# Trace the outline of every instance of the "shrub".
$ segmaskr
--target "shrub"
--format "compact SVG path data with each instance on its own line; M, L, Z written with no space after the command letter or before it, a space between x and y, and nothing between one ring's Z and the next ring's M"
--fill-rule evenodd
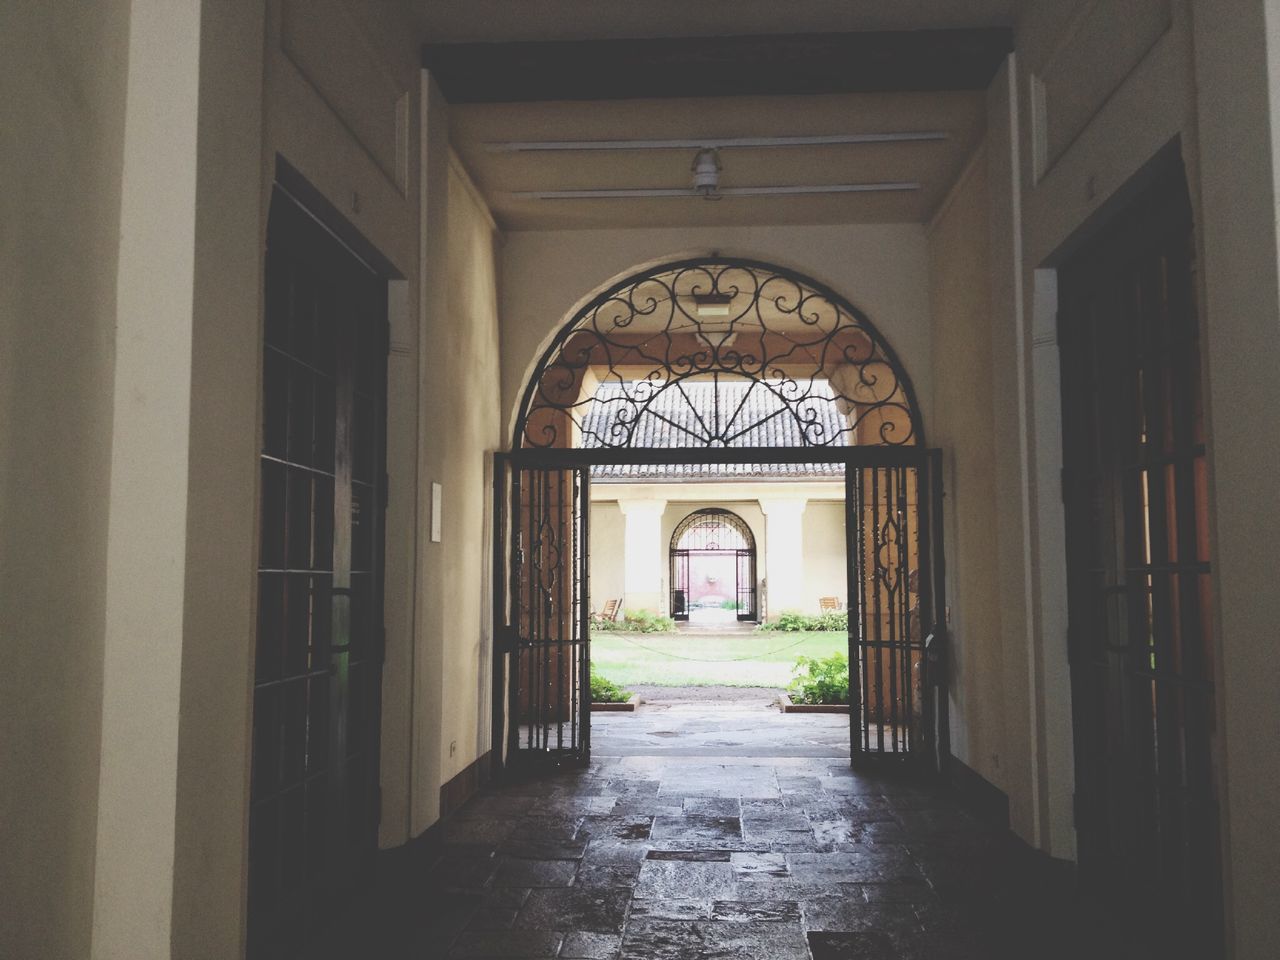
M764 623L758 629L765 631L798 632L848 631L848 613L844 611L833 611L816 615L808 615L792 610L781 612L777 620Z
M846 654L838 652L827 658L798 657L792 671L795 676L788 688L788 692L794 702L808 704L849 704L849 661Z
M671 618L646 610L627 611L618 621L603 621L593 617L592 627L597 630L615 632L628 632L651 633L674 632L676 628L675 621Z
M590 679L591 702L602 703L614 703L625 702L630 699L632 695L631 691L624 690L621 686L602 676L598 676L593 674Z
M729 599L725 599L719 605L720 609L729 610L739 610L743 607L740 601Z

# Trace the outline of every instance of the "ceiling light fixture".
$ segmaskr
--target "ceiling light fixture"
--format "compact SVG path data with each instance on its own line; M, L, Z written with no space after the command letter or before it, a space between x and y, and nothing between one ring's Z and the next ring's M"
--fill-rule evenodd
M695 305L695 311L699 317L725 317L729 315L733 295L729 293L719 292L715 293L696 293L691 295Z
M695 156L691 169L693 173L693 191L707 200L719 200L719 175L722 168L716 149L702 149Z

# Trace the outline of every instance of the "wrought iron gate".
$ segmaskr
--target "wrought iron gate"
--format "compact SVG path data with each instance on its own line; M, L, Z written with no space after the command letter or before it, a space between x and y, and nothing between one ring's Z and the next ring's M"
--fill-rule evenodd
M499 582L504 593L495 606L504 639L494 680L507 712L494 720L501 763L534 756L583 761L588 756L588 613L586 541L587 470L609 468L609 479L633 478L635 468L671 466L670 479L768 477L761 465L803 465L813 476L846 477L854 756L904 757L937 768L947 756L944 645L937 453L925 450L923 427L910 379L891 347L863 312L816 280L775 265L714 255L649 267L596 292L554 336L524 387L499 492ZM732 544L724 553L736 560L734 602L749 602L746 618L760 614L752 559L735 552L746 544ZM672 612L683 617L691 605L688 565L673 558L670 587Z
M673 551L671 555L671 589L670 608L672 618L678 622L688 622L690 611L690 555L688 551Z
M903 761L924 770L943 771L950 751L946 701L945 575L941 534L941 451L918 448L866 448L842 451L776 450L772 452L723 450L702 454L727 463L804 457L842 464L845 470L849 626L851 750L854 762L875 757ZM495 610L499 640L495 668L495 746L507 768L585 763L590 757L590 603L588 575L589 472L592 464L690 457L678 452L573 450L525 451L499 456L495 505Z
M496 534L506 559L501 569L499 648L494 664L507 702L505 716L501 718L505 760L509 767L576 765L589 760L590 738L588 553L589 475L587 468L528 467L500 456L497 469L501 512Z
M854 760L871 757L904 757L932 769L943 770L949 750L945 696L946 661L944 574L939 523L942 493L939 451L924 451L896 465L850 465L846 472L846 526L850 660L851 747Z

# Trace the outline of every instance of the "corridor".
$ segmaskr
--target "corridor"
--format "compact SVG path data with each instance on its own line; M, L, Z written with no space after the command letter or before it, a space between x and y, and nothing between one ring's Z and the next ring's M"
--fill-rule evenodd
M484 791L444 825L442 851L429 870L427 887L396 901L411 947L396 956L455 958L582 958L632 960L897 960L1149 956L1072 898L1070 885L1004 832L990 828L962 809L952 793L896 777L855 773L840 758L807 756L709 756L702 751L599 757L586 769ZM778 726L780 737L795 737L797 728Z

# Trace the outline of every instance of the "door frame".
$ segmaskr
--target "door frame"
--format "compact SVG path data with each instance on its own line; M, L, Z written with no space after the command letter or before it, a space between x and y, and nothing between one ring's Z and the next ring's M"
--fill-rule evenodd
M851 764L906 761L917 770L945 777L950 755L948 704L948 629L946 621L945 563L942 520L943 494L942 451L922 446L867 446L840 447L714 448L528 448L495 454L494 484L493 567L494 652L492 658L492 767L497 777L514 772L508 757L511 683L508 661L515 649L515 627L509 621L511 574L510 500L507 479L514 470L534 469L590 472L594 466L678 464L827 463L845 466L846 516L853 502L852 478L864 469L916 469L920 480L917 514L921 557L929 556L928 575L920 586L921 668L924 742L909 753L863 749L861 743L862 703L854 700L854 683L849 691ZM849 648L851 671L860 658L852 604L858 569L852 559L857 553L856 533L846 519L846 563L850 592ZM583 575L585 608L590 604L589 563ZM590 662L589 633L585 639L587 670Z
M737 622L759 622L756 585L758 556L755 537L746 521L737 513L726 508L703 507L691 511L676 524L668 544L669 598L671 618L679 622L687 622L689 618L689 599L685 596L682 613L677 614L674 598L677 591L677 566L683 561L685 575L683 580L687 589L693 556L725 556L734 558L734 583L733 600L740 604L744 593L743 560L747 561L747 572L745 589L751 601L744 610L740 607L735 609ZM749 545L744 548L682 549L675 546L683 525L693 517L698 516L728 515L741 524Z
M324 842L328 864L322 884L326 896L351 896L373 872L381 810L382 675L385 647L386 543L389 317L388 283L400 275L286 160L277 156L264 251L263 287L269 282L267 265L273 234L280 247L292 250L294 258L355 268L373 295L358 306L347 332L353 338L358 326L363 329L359 350L347 343L349 361L365 360L368 379L362 386L357 368L349 371L346 385L335 394L335 452L343 435L350 449L348 459L362 448L367 454L368 475L359 479L335 460L334 483L345 474L354 487L344 496L334 490L331 550L347 549L346 568L334 559L329 592L328 668L312 670L317 681L321 672L329 673L328 752L326 782L332 784L327 829L323 837L308 834L305 843ZM337 516L357 513L367 513L368 533L358 545L349 525L343 534ZM351 756L349 736L361 736L359 755L365 765L356 783L342 770ZM335 918L320 916L303 937L322 939ZM362 439L352 439L361 399L365 404L363 425L368 428ZM357 546L367 548L368 569L351 569ZM265 363L257 382L265 417L268 372ZM246 869L252 869L252 827L246 828ZM351 699L355 690L361 690L360 714L352 724ZM346 625L348 644L334 643L339 619ZM259 349L270 349L265 321ZM354 667L363 675L358 687L349 681ZM364 590L352 586L351 574L364 578ZM353 810L360 812L357 830L347 819ZM256 734L256 705L250 716L250 730ZM352 626L358 629L360 644L350 643ZM253 680L255 695L260 684L256 665ZM337 873L343 864L352 867L347 875ZM341 387L342 379L334 368L335 385ZM258 501L266 496L259 479ZM259 450L258 461L265 460L265 447ZM260 631L262 598L258 597ZM344 353L335 341L335 353Z
M1136 649L1107 646L1100 656L1091 646L1090 629L1099 618L1089 607L1097 592L1084 584L1096 561L1081 526L1089 518L1095 492L1086 473L1088 444L1100 442L1091 430L1086 406L1097 394L1084 395L1084 381L1097 375L1087 351L1094 344L1077 329L1090 301L1083 292L1132 274L1133 263L1149 259L1153 250L1162 249L1167 256L1177 243L1186 245L1175 257L1185 257L1186 273L1174 280L1186 299L1165 307L1167 323L1157 336L1171 338L1180 310L1188 311L1198 344L1193 383L1176 377L1183 355L1175 355L1163 368L1185 389L1172 397L1166 419L1172 423L1197 389L1205 399L1206 350L1197 278L1194 211L1181 153L1167 149L1130 182L1124 201L1065 257L1059 268L1059 317L1065 554L1073 748L1074 808L1082 876L1102 895L1132 898L1129 909L1146 921L1158 920L1164 936L1176 938L1179 948L1193 942L1200 955L1217 957L1224 931L1222 896L1200 895L1170 911L1167 895L1133 897L1134 878L1129 863L1117 854L1111 839L1114 789L1108 778L1108 754L1117 733L1108 726L1107 712L1121 712L1123 749L1140 754L1144 763L1155 750L1134 745L1127 739L1130 707L1107 703L1118 696L1105 685L1132 683L1142 671L1128 661L1142 661ZM1221 788L1218 778L1215 696L1219 696L1212 599L1196 611L1209 620L1209 644L1202 648L1191 642L1186 647L1204 658L1200 665L1179 646L1176 676L1163 676L1157 685L1155 667L1151 671L1151 710L1157 724L1192 713L1186 693L1177 711L1168 706L1172 693L1185 684L1195 696L1207 689L1208 704L1196 707L1206 724L1202 731L1189 724L1176 728L1183 739L1182 772L1190 781L1189 766L1201 766L1202 782L1182 788L1189 794L1200 792L1199 800L1213 819L1208 847L1218 859L1201 870L1213 875L1204 886L1221 894ZM1195 490L1183 495L1195 447L1207 473L1210 422L1207 409L1201 411L1204 435L1198 445L1157 453L1158 465L1142 444L1133 462L1111 465L1113 484L1151 472L1153 467L1173 472L1177 481L1152 484L1150 494L1116 493L1127 524L1150 519L1143 501L1150 495L1152 505L1165 502L1170 487L1176 488L1174 554L1184 549L1200 508L1210 539L1212 518L1207 504L1195 504ZM1118 596L1130 596L1144 569L1157 581L1161 573L1152 557L1168 549L1166 524L1152 524L1148 535L1152 548L1146 563L1127 570L1131 557L1118 564L1124 582L1107 588ZM1161 631L1160 588L1150 587L1154 613L1137 627L1152 631L1152 657L1172 662L1171 636L1204 638L1182 624ZM1203 573L1213 590L1215 577L1210 550L1202 562L1180 556L1170 562L1181 578ZM1112 550L1122 552L1132 546L1130 530L1120 534ZM1147 334L1141 332L1136 350L1145 357L1152 347ZM1145 418L1152 401L1145 386L1137 397ZM1182 668L1187 661L1204 670L1202 676L1185 676ZM1189 917L1190 911L1206 899L1209 916ZM1156 743L1178 742L1163 725ZM1154 853L1161 872L1171 869ZM1136 329L1145 317L1130 321ZM1112 522L1103 516L1097 526Z

